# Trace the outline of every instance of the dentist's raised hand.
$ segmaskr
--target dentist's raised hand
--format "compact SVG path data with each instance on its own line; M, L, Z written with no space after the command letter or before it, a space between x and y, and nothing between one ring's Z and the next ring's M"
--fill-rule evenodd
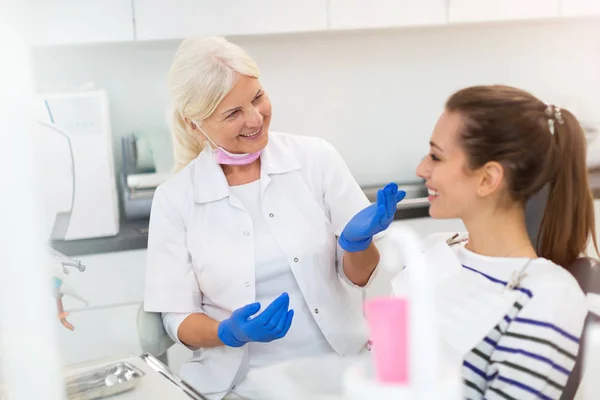
M260 303L252 303L238 309L233 312L230 318L222 321L218 327L218 338L226 345L232 347L240 347L249 342L270 342L284 337L290 328L294 314L294 310L288 310L289 304L289 297L287 293L283 293L270 304L262 313L252 319L251 317L259 311L261 307Z
M338 242L341 248L348 252L359 252L367 249L372 242L373 236L387 229L393 221L396 210L396 206L406 195L406 191L398 191L398 186L394 183L390 183L382 189L379 189L377 195L377 201L356 214L347 224L340 236Z

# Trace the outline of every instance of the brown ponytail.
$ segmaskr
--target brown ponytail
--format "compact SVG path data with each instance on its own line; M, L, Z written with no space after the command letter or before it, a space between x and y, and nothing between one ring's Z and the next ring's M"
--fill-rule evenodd
M596 252L598 252L595 229L593 199L589 186L586 162L586 139L582 128L572 113L567 110L547 106L554 128L554 146L553 157L557 164L557 172L549 183L549 193L540 229L539 242L540 256L547 258L560 265L570 266L584 251L590 238L593 242Z
M476 169L491 161L499 162L505 170L506 182L511 199L523 205L545 186L549 187L548 201L543 215L538 243L539 255L565 267L570 266L585 250L589 239L593 240L598 253L594 223L593 198L588 184L586 162L586 141L582 128L571 112L547 105L529 93L509 86L494 85L470 87L457 92L449 98L446 105L447 111L460 113L463 120L463 128L460 133L461 146L465 151L470 168Z

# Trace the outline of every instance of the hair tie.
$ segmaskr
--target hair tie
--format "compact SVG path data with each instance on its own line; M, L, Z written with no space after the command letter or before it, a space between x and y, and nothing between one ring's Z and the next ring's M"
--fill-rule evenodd
M545 112L548 117L548 123L549 129L551 134L554 135L555 131L555 119L561 126L564 122L562 117L560 108L552 104L546 104L547 106Z

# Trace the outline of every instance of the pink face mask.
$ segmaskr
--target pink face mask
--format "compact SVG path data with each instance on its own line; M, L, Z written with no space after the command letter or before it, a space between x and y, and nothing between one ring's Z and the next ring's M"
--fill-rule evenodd
M204 135L210 142L214 147L212 150L216 157L217 163L223 165L247 165L252 163L260 157L262 150L258 152L252 153L237 154L231 153L224 149L220 146L216 145L204 131L200 127L198 123L194 122L196 126Z

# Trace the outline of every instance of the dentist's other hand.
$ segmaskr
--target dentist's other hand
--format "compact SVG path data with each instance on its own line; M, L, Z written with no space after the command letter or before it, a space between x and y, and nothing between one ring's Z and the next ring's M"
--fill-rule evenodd
M387 229L392 222L396 211L396 206L406 195L406 191L399 191L397 185L393 182L386 185L383 189L379 189L377 195L377 201L356 214L347 224L339 238L338 242L341 248L348 252L356 252L366 250L372 241L373 236Z
M226 345L232 347L240 347L249 342L269 342L284 337L287 333L291 325L294 313L293 309L288 311L289 303L289 295L284 293L277 298L260 314L254 318L250 318L261 309L260 303L252 303L238 309L233 312L230 318L222 321L218 327L218 338Z

